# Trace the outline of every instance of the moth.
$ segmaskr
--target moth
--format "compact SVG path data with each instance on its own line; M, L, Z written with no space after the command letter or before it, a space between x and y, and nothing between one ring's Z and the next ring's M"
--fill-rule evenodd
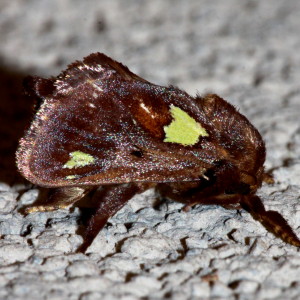
M28 77L25 81L25 89L26 95L35 99L40 106L28 131L21 140L16 156L18 169L24 177L34 184L52 189L50 196L42 203L27 208L27 212L50 211L70 206L102 185L97 208L88 221L83 243L78 251L85 252L109 218L122 208L126 202L136 194L154 187L161 196L184 203L186 211L197 204L206 205L219 205L231 209L245 209L268 230L285 242L300 247L300 241L284 218L276 211L266 211L260 198L255 194L264 182L271 183L273 178L264 171L266 151L264 143L258 130L233 106L220 97L214 94L193 97L173 86L165 87L153 84L132 73L127 67L101 53L94 53L72 64L56 78Z

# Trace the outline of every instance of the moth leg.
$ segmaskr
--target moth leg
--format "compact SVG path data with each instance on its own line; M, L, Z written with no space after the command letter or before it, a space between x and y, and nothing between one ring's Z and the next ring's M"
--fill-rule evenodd
M264 173L262 179L262 181L268 184L274 184L274 181L273 176L267 173Z
M196 200L192 203L187 204L184 208L185 211L188 211L190 207L197 204L208 205L214 204L221 205L226 208L235 208L237 209L241 207L251 214L254 219L258 221L270 232L281 239L285 242L300 248L300 241L287 222L280 213L272 210L266 211L264 206L261 200L258 196L254 195L244 195L236 194L228 195L224 194L200 199Z
M237 194L220 194L222 195L218 195L209 197L202 196L201 198L195 199L184 206L183 209L185 212L189 211L192 207L198 204L207 205L220 205L227 209L238 209L242 208L240 204L241 195Z
M249 193L249 186L245 184L232 184L240 181L240 175L236 167L226 160L218 161L218 167L209 174L207 174L207 181L203 181L197 186L189 186L193 183L186 183L179 185L177 183L173 184L165 184L158 186L160 188L162 195L170 198L176 201L183 202L185 205L184 210L187 210L197 204L208 205L221 205L225 207L238 209L240 206L240 194L244 194Z
M93 189L96 189L92 187L61 187L63 188L58 188L51 190L49 197L46 202L41 204L42 205L37 205L31 206L26 208L25 211L26 214L36 212L40 212L51 211L59 209L65 208L76 202L82 198L89 192Z
M140 193L150 187L145 185L140 184L128 183L130 184L115 185L111 185L104 187L103 193L101 195L101 199L99 199L99 205L96 211L89 220L84 236L83 235L84 240L83 244L77 249L77 252L82 252L84 253L91 244L97 235L107 222L107 220L111 217L125 205L127 201L131 199L135 194Z
M241 206L252 215L253 218L258 221L270 232L281 239L285 242L300 248L300 241L287 222L278 212L272 210L266 211L263 204L261 200L258 196L254 195L249 195L245 196L241 196Z

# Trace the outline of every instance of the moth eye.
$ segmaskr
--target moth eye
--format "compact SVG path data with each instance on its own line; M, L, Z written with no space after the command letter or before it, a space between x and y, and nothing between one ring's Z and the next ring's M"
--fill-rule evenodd
M143 157L143 152L139 150L135 150L131 152L132 155L136 157L141 158Z

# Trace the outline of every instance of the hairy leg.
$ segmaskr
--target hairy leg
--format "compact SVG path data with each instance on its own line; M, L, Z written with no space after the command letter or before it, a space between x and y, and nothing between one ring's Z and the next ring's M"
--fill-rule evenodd
M228 195L225 194L212 197L198 199L197 202L190 203L183 208L186 212L191 206L196 204L209 205L215 204L216 205L221 205L226 208L237 208L241 207L251 214L254 219L258 221L270 232L285 242L300 248L300 241L290 226L280 213L272 210L266 211L264 206L261 200L258 196L254 195L242 195L238 194Z
M46 201L41 202L43 203L38 203L25 209L25 214L36 212L40 212L51 211L59 209L68 207L82 198L89 192L96 187L63 187L61 188L52 189L49 196Z
M226 208L235 209L243 208L252 215L253 218L258 221L270 232L281 239L285 242L295 246L300 247L300 241L287 222L277 211L266 211L262 202L258 196L251 194L226 194L222 189L214 188L214 186L199 190L195 189L195 194L189 194L185 191L182 193L171 186L161 187L164 196L165 196L185 204L184 210L187 211L193 206L197 204L206 205L220 205Z
M207 205L220 205L228 209L240 209L242 208L240 204L240 195L238 194L221 194L221 195L206 197L201 198L197 200L195 199L192 201L186 204L185 205L183 209L184 211L188 211L194 206L198 204Z
M253 218L258 221L270 232L281 239L285 242L300 248L300 241L287 222L278 212L272 210L266 211L264 206L261 200L258 196L254 195L248 195L244 196L241 196L241 206L252 215Z
M240 200L239 194L249 193L249 186L246 184L239 183L240 177L237 168L226 160L218 162L216 169L204 175L207 177L200 181L190 182L168 183L158 184L157 189L163 197L166 197L185 204L185 211L197 204L210 205L222 205L229 208L238 208Z
M149 186L140 184L128 183L130 184L115 185L105 186L102 193L100 194L99 205L96 211L89 220L84 236L84 241L82 245L78 248L77 252L85 252L92 242L97 235L104 226L109 218L111 217L125 205L127 201L131 199L135 194L140 193L149 188Z

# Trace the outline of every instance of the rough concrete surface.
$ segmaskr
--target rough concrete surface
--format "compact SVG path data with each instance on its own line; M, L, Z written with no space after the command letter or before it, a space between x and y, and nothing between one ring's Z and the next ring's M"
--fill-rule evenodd
M300 118L300 1L251 1L227 0L138 1L20 0L0 0L0 114L1 118L0 175L0 299L103 299L273 299L300 299L300 250L284 243L269 233L245 211L228 210L215 206L197 206L187 213L182 212L182 204L166 201L157 205L154 192L150 190L134 198L110 220L85 255L73 253L82 240L78 232L81 211L78 207L46 213L36 213L25 216L19 212L20 208L35 201L42 190L22 179L17 173L14 163L14 153L19 139L30 122L32 103L24 102L21 92L21 81L26 74L45 76L57 75L69 63L97 51L103 52L127 65L133 71L152 82L165 85L174 84L192 94L216 92L234 104L257 126L264 138L268 149L266 167L274 174L275 184L263 187L258 191L267 208L280 211L300 236Z

